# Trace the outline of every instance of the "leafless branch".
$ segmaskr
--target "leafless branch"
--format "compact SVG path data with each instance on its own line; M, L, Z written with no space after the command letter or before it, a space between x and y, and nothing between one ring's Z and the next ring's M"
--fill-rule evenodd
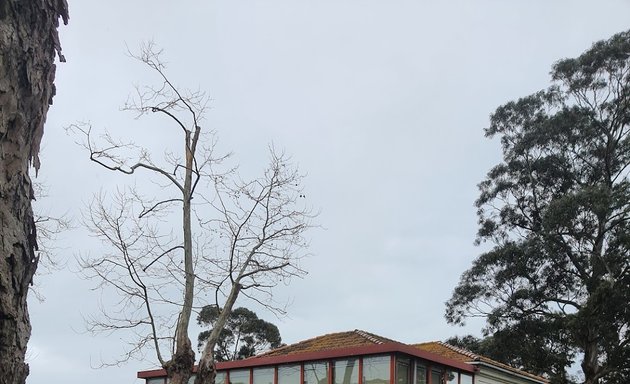
M113 289L119 293L119 301L103 305L100 318L90 322L90 331L134 331L137 339L123 356L122 360L136 357L149 347L155 350L157 359L169 374L172 383L185 383L191 373L174 362L191 357L193 353L188 331L192 310L207 304L211 293L223 312L216 328L218 333L240 292L279 314L285 309L272 303L272 290L277 284L307 273L298 265L308 245L304 236L315 216L307 206L301 183L303 178L287 156L271 147L269 165L261 177L247 182L240 179L236 167L224 167L223 163L230 155L215 155L216 139L214 132L202 130L201 124L208 99L201 91L182 91L166 76L166 68L155 45L148 43L138 54L130 54L157 74L159 85L136 87L135 95L127 101L122 110L134 112L137 119L149 113L156 113L167 121L181 139L178 148L165 148L163 162L154 162L148 149L117 139L106 132L95 141L90 123L77 123L67 129L78 137L78 142L89 154L89 159L104 169L127 175L135 175L140 168L161 181L159 190L141 194L135 186L112 193L98 193L84 213L84 223L94 236L107 245L111 252L102 255L82 257L80 261L86 277L96 279L98 290ZM208 355L205 349L199 366L208 366ZM217 335L211 335L206 347L213 348Z

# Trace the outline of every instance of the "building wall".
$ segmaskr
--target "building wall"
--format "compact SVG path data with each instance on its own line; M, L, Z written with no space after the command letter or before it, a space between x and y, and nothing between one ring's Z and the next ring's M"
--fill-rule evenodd
M475 384L538 384L538 381L531 380L519 377L515 375L504 372L487 367L482 366L475 376Z

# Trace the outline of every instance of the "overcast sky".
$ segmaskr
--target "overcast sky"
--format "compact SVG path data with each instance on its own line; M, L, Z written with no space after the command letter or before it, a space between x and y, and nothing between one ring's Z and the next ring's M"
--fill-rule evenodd
M164 49L170 75L180 86L207 91L212 100L205 124L218 132L221 149L232 150L244 170L256 170L265 162L268 142L289 152L307 175L306 192L309 203L322 211L317 221L323 228L310 231L312 256L302 264L310 275L276 291L277 300L290 303L287 317L279 319L260 311L259 315L279 325L284 342L290 343L330 332L361 329L404 342L439 340L457 334L480 333L481 323L472 323L465 329L448 326L443 317L444 305L461 274L482 249L472 246L477 228L475 211L476 185L500 158L498 144L482 137L490 115L500 104L547 87L551 64L560 58L577 56L594 42L630 27L630 1L522 0L411 1L327 0L248 1L70 0L70 25L60 28L66 62L57 66L57 92L45 129L40 180L48 186L49 197L38 202L38 209L79 221L79 210L95 191L114 188L127 179L115 178L91 164L62 128L76 121L91 121L96 128L140 130L143 124L119 109L136 84L141 84L149 73L125 54L126 45L133 49L151 38ZM79 279L74 256L80 252L100 252L82 229L62 234L55 249L66 268L37 278L45 302L30 301L33 334L29 347L30 383L137 383L136 370L156 367L155 358L107 369L92 369L101 359L111 360L121 353L122 335L85 335L83 318L95 314L100 293L90 290L96 283ZM157 145L171 145L154 129L149 136Z

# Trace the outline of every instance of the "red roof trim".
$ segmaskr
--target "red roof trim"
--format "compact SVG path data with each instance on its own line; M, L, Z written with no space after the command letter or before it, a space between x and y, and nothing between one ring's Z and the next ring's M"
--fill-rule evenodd
M376 345L343 348L312 352L297 353L285 355L266 357L265 356L248 358L249 359L217 363L217 370L245 368L284 364L307 361L324 360L346 357L387 353L404 353L419 358L427 360L463 371L468 372L475 372L475 367L469 364L448 358L407 345L399 343L390 342ZM138 372L138 378L147 378L165 376L166 374L165 369Z
M137 372L137 378L142 378L142 379L166 376L166 372L165 369L157 369L153 370L141 371Z

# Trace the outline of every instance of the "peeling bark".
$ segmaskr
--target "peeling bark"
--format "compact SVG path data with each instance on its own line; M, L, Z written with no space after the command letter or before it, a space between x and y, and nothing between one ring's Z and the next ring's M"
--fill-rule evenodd
M29 164L39 169L38 153L47 111L54 95L55 53L63 62L57 31L60 16L66 24L68 19L66 0L0 0L0 384L12 384L25 383L29 370L25 360L26 348L31 332L26 299L38 262L35 252L37 248L35 225L31 205L33 191L29 173Z
M196 148L200 133L200 127L197 126L192 137L190 131L186 131L185 141L186 167L183 190L182 189L183 210L182 214L183 222L185 281L185 288L182 307L177 324L175 346L175 351L172 359L166 363L164 367L167 372L167 376L171 384L187 384L192 374L195 358L188 332L194 297L194 287L195 277L193 267L193 250L191 222L191 205L193 186L193 173Z
M183 345L177 345L177 349L173 355L172 359L165 363L163 367L166 371L170 384L187 384L192 374L195 359L195 355L190 341L187 336Z
M210 349L204 357L206 358L201 359L198 365L197 376L196 374L195 384L200 383L209 383L214 384L216 376L216 364L213 349Z

